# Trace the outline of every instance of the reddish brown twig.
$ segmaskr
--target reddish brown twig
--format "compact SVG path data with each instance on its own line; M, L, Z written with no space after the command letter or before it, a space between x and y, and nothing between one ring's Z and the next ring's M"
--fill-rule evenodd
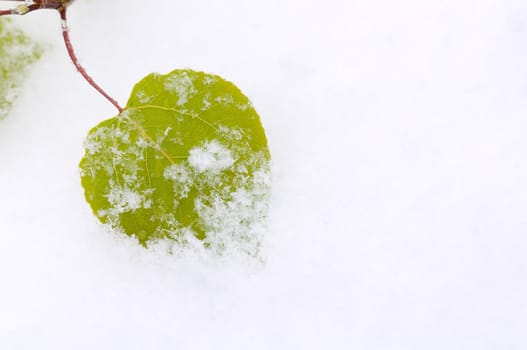
M7 10L0 10L0 16L9 15L17 14L16 9L11 9Z

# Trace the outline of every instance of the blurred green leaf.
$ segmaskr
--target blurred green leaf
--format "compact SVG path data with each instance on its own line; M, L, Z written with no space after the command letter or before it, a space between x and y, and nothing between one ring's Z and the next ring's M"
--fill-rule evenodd
M28 38L22 31L13 27L10 20L5 18L0 18L0 120L6 117L17 95L19 87L24 77L28 67L40 57L42 51L41 47Z

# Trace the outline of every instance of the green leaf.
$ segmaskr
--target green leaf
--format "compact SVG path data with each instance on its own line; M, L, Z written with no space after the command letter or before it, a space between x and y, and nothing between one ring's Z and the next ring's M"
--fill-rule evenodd
M32 41L21 31L13 27L8 19L0 18L0 120L6 117L16 97L18 89L26 73L27 67L39 59L42 51L41 47Z
M146 77L135 86L125 109L121 114L101 123L90 131L85 143L85 155L80 164L82 181L86 198L98 219L118 231L135 237L145 246L152 241L169 240L180 246L200 244L221 253L235 249L251 255L258 255L268 208L270 179L270 157L265 134L258 115L248 98L234 85L217 76L189 70L176 70L166 75L152 74Z

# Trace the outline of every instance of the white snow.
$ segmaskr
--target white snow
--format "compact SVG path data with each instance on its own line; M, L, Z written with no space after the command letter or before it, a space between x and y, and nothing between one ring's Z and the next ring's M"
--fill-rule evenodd
M174 215L163 216L163 223L180 237L182 229L187 232L198 227L203 227L207 235L205 245L216 258L228 256L233 259L235 256L244 257L252 264L265 261L267 255L265 233L266 233L270 196L270 179L269 159L261 152L255 152L248 148L247 142L236 142L237 130L223 128L221 135L231 142L229 149L216 140L206 142L201 146L190 149L188 160L167 167L164 172L164 177L173 182L175 200L174 207L178 206L179 202L187 198L192 186L199 191L194 201L198 221L187 227L183 226ZM232 178L232 173L238 174ZM232 170L231 174L225 171Z
M133 211L143 207L144 199L142 195L132 190L116 186L114 186L108 195L108 201L117 212L120 213Z
M196 89L191 78L190 78L186 72L181 72L181 73L173 77L166 82L165 87L166 91L174 91L178 96L178 100L177 105L181 106L187 103L189 98L196 93Z
M231 151L216 140L207 143L201 147L197 147L190 150L188 160L191 166L197 171L201 173L204 172L208 172L211 174L216 174L230 167L235 163Z
M192 255L165 256L163 246L148 252L129 238L108 233L97 223L83 197L77 168L87 130L117 112L83 81L69 62L62 44L59 17L52 12L34 13L15 21L44 44L53 46L31 72L24 90L7 119L0 124L0 349L15 349L317 349L522 350L526 348L527 190L527 2L518 0L394 1L292 0L156 1L154 14L143 1L75 1L70 10L71 35L81 60L94 78L124 105L134 83L150 72L189 67L216 73L235 83L253 100L266 129L273 158L271 218L266 236L269 246L266 266L253 267L228 257L218 260ZM236 201L243 203L244 193L237 194Z

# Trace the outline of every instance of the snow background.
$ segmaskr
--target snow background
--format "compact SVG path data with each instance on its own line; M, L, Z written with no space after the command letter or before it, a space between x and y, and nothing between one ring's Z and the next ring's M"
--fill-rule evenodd
M527 345L527 216L523 213L527 205L527 3L517 0L398 0L336 0L170 1L78 0L70 9L71 37L83 64L100 84L124 105L133 85L147 73L185 67L214 72L235 83L252 99L266 128L275 165L267 266L257 269L235 262L203 261L190 257L180 260L144 250L129 240L103 232L84 201L77 168L85 135L92 126L115 114L112 106L87 86L69 62L61 40L59 17L53 12L34 13L15 21L32 36L50 47L40 62L35 66L11 115L0 126L0 349L525 349Z

